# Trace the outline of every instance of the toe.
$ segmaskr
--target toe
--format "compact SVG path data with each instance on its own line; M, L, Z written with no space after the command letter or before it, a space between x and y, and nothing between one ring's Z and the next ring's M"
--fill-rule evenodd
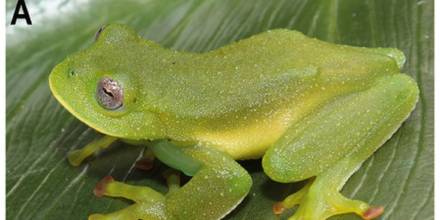
M93 192L97 197L101 197L104 196L106 189L108 184L114 181L114 180L111 176L107 176L105 177L99 181L95 187Z
M384 212L384 208L381 206L377 207L371 207L366 211L364 212L362 217L366 220L369 220L374 219L378 217Z

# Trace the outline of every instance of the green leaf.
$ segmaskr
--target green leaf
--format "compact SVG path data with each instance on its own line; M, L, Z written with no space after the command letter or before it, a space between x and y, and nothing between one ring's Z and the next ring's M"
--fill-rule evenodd
M126 146L120 143L80 168L70 166L66 160L66 154L70 149L79 148L99 135L76 119L57 103L49 91L47 79L51 68L69 54L86 47L92 43L94 34L101 24L122 23L132 26L146 38L156 41L167 47L192 51L207 51L269 29L280 28L296 29L308 35L331 42L370 47L395 47L400 49L408 56L404 71L416 79L421 91L419 103L410 118L388 142L373 155L349 181L342 191L346 196L385 206L386 211L381 219L433 219L433 6L434 0L290 0L270 1L266 0L186 1L155 0L145 1L138 0L72 1L62 0L50 1L27 0L27 4L33 22L33 26L19 25L6 27L7 45L7 150L7 219L15 220L32 219L86 219L89 214L99 212L110 212L127 206L127 201L94 197L92 190L99 179L110 174L120 180L135 184L150 186L160 191L166 190L160 174L162 165L150 172L140 171L133 168L134 161L142 155L142 148ZM242 204L226 218L231 219L277 219L271 212L272 204L298 189L302 183L281 184L270 181L263 173L259 161L247 161L242 164L251 172L254 182L252 191ZM6 20L10 22L16 1L8 0ZM333 219L357 219L352 214Z

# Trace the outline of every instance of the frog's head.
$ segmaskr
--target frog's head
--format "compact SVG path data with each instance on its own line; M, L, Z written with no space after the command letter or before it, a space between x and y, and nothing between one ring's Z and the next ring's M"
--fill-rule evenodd
M160 129L156 123L156 115L148 111L139 95L139 86L136 74L132 73L138 59L136 55L139 42L143 40L133 30L121 25L109 25L97 32L96 41L90 48L68 57L53 69L49 77L49 83L52 93L61 104L76 117L91 127L104 134L121 138L137 140L145 138L154 138L160 134Z

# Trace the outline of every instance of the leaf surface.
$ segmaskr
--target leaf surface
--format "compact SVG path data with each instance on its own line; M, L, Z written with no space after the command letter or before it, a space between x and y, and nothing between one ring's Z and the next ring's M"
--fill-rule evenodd
M55 0L51 1L26 1L33 22L32 26L21 25L13 26L6 25L7 49L6 71L7 89L7 163L6 183L7 209L7 219L14 220L35 219L86 219L89 214L99 212L110 212L127 206L128 201L94 197L92 190L97 181L107 174L133 184L150 186L162 192L167 191L160 173L162 165L149 173L133 169L134 161L142 155L143 148L127 146L120 143L79 168L70 166L66 160L66 154L70 149L79 148L99 135L76 119L58 104L51 95L48 86L48 74L55 65L68 55L90 45L95 32L101 25L111 23L122 23L130 25L140 32L144 37L171 48L193 51L207 51L270 29L281 28L296 29L310 36L331 42L368 47L395 47L401 49L408 58L403 71L416 79L421 91L419 103L411 116L393 137L382 147L352 176L343 190L344 195L379 205L384 205L386 210L381 219L433 219L433 73L433 0L257 0L253 1L239 0L214 1L191 0L187 1L153 0L148 1L134 0L76 1ZM270 181L263 173L259 161L247 161L242 163L252 174L254 185L249 195L239 207L228 215L227 219L278 219L272 214L271 205L299 188L303 183L281 184ZM16 1L7 0L6 20L10 22ZM332 219L358 219L352 215L344 215ZM285 218L294 211L290 210L280 218Z

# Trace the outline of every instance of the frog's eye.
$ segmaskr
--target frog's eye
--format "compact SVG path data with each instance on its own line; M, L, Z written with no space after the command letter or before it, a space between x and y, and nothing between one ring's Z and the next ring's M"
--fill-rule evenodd
M114 80L110 78L106 77L104 77L97 83L96 97L99 104L106 109L111 110L115 110L119 108L123 105L123 90L119 83Z
M95 41L98 40L99 37L103 30L104 30L105 26L101 26L97 31L95 34Z

